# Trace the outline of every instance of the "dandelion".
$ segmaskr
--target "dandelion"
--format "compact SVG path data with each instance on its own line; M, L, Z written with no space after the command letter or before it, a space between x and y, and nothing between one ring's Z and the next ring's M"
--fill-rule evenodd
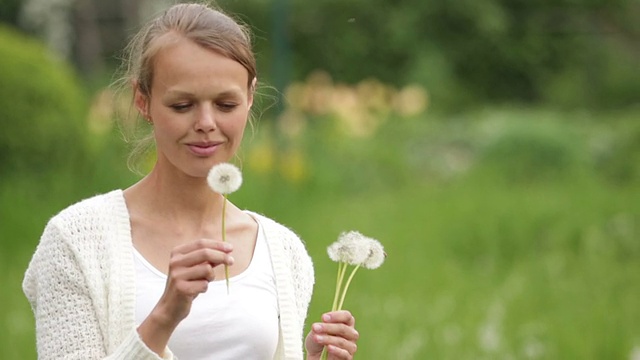
M242 183L242 175L239 169L234 165L227 163L221 163L212 167L209 172L207 178L208 184L213 191L222 195L223 197L222 215L221 219L222 238L223 242L226 242L226 223L225 225L226 211L227 195L238 190ZM225 263L225 277L227 289L227 293L229 293L229 272L228 267Z
M332 261L346 263L350 265L358 265L363 263L366 259L368 255L368 248L367 237L356 231L351 231L340 234L337 241L328 247L327 252Z
M368 245L368 254L366 258L362 264L362 266L368 269L376 269L381 266L384 261L386 257L386 253L384 251L383 247L377 240L371 239L367 239Z
M221 163L212 167L207 177L207 181L212 190L223 195L226 195L234 192L238 190L242 183L242 175L239 169L235 165L227 163Z
M374 239L367 237L356 231L348 231L340 234L337 241L330 245L327 249L328 254L331 260L338 262L338 270L335 293L332 307L332 311L341 310L349 287L357 271L360 267L364 267L368 269L375 269L381 266L387 256L380 242ZM345 284L345 277L349 266L354 266ZM326 347L322 352L321 359L327 359Z

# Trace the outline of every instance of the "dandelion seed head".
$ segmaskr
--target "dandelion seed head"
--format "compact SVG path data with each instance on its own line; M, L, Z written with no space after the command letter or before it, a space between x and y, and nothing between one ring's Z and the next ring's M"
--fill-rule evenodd
M386 254L383 247L381 243L375 239L367 238L366 242L368 246L368 255L362 264L364 268L371 269L375 269L381 266L386 258Z
M337 241L330 245L327 250L329 256L333 261L346 263L350 265L361 265L366 259L369 253L367 243L367 238L358 232L354 231L351 231L340 234Z
M341 244L337 242L333 242L327 249L327 252L331 260L335 262L339 262L341 261L340 252Z
M232 193L239 189L242 183L242 175L239 169L235 165L228 163L221 163L212 167L207 176L207 182L213 191L224 195Z

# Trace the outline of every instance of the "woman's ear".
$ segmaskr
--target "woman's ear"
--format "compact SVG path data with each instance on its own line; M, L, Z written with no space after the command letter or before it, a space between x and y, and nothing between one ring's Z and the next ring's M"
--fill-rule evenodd
M254 77L249 88L248 101L248 106L250 109L253 103L254 95L256 90L257 82L257 77Z
M148 111L149 107L148 100L149 102L148 96L143 93L137 81L132 81L132 85L134 92L134 104L136 108L142 117L150 121L150 116Z

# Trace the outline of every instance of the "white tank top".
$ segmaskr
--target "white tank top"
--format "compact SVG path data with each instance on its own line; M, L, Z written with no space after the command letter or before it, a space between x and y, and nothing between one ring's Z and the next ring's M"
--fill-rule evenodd
M225 279L212 281L206 293L200 294L194 301L189 315L179 324L170 338L168 346L177 358L183 360L234 360L238 359L257 360L273 360L279 337L279 318L274 273L270 258L269 251L262 229L259 228L253 256L248 268L239 275L230 278L230 292L228 296ZM145 319L157 303L164 291L167 276L154 267L134 248L134 258L136 274L136 296L135 317L138 325Z

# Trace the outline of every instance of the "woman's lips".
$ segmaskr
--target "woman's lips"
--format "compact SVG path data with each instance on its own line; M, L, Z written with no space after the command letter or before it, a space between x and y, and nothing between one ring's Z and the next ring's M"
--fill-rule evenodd
M212 144L187 144L188 147L190 151L194 154L198 156L209 156L213 154L216 150L219 144L215 143L210 143Z

